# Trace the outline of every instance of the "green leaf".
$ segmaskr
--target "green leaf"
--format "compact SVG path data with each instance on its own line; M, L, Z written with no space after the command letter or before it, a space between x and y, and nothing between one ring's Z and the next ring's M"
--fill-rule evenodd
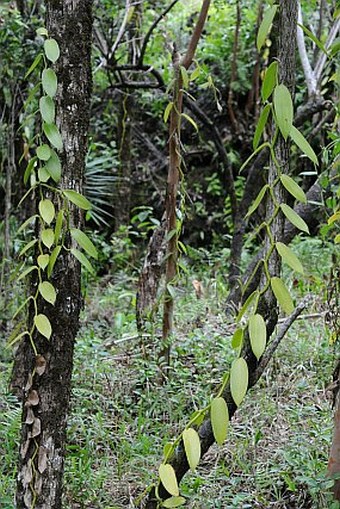
M51 248L54 243L54 231L50 228L46 229L41 232L41 239L44 245L49 249Z
M50 277L53 271L54 266L59 255L61 250L61 246L56 246L53 250L50 256L49 261L47 272L48 277Z
M42 27L41 27L36 30L36 34L39 36L48 36L48 32L46 28Z
M234 360L231 367L230 376L230 386L231 394L236 405L239 406L243 400L248 388L248 367L246 362L243 358L239 358Z
M182 117L186 119L194 128L196 131L197 133L198 131L198 127L195 121L188 115L184 113L182 113L181 116Z
M269 35L270 29L278 7L277 5L272 5L274 6L269 7L264 14L262 21L260 25L259 30L257 36L257 47L258 51L260 51L265 42L268 35Z
M55 243L57 244L59 240L61 234L63 222L63 210L60 210L57 215L55 227Z
M319 164L318 161L317 157L314 151L306 139L298 129L294 126L293 125L289 134L291 138L294 142L307 157L313 162L317 165Z
M18 256L20 257L24 254L35 245L38 241L38 239L33 239L33 240L27 243L21 251L20 251Z
M264 103L271 95L274 89L277 84L277 81L278 63L275 61L270 64L265 73L265 76L262 84L261 91L262 99Z
M80 251L72 247L71 252L76 259L92 274L95 274L94 268L84 254Z
M46 161L50 158L51 154L51 152L50 147L46 144L44 144L40 146L36 150L38 158L41 160Z
M42 83L43 89L48 96L52 98L55 96L57 89L57 77L55 72L51 69L44 69L42 73Z
M28 77L35 69L40 63L43 55L41 54L43 53L39 53L36 57L25 75L25 81Z
M201 448L200 439L197 431L192 428L189 428L184 430L182 435L184 447L189 465L191 470L194 471L199 463L201 455Z
M180 66L180 71L184 89L188 89L189 87L189 78L187 70L184 66Z
M7 344L8 347L11 347L27 334L28 334L28 332L27 330L17 335L13 338L10 337Z
M309 230L308 226L305 222L291 207L286 204L281 204L280 207L282 211L286 217L296 228L309 234Z
M24 179L24 184L26 185L29 179L33 169L36 163L37 159L37 158L35 155L29 162L27 166L25 171L23 181Z
M56 300L56 292L54 287L50 282L46 281L45 281L41 283L40 283L38 287L39 292L44 299L45 300L51 304L54 305Z
M55 63L58 59L60 55L60 51L59 46L56 40L52 38L45 40L44 44L44 48L45 54L48 60L49 60L53 63Z
M46 315L42 314L39 314L34 317L34 323L36 327L40 334L41 334L48 339L50 339L52 332L52 328L49 320Z
M39 108L42 118L46 123L51 124L55 122L55 105L53 99L49 96L44 96L40 98L39 103Z
M293 251L287 246L281 242L277 242L276 247L277 251L284 262L288 265L294 270L298 272L303 274L304 270L302 265L300 261Z
M36 266L32 266L23 271L17 279L17 281L19 281L23 279L34 270L38 268Z
M98 253L96 248L92 242L89 238L84 232L80 230L75 228L71 228L70 231L72 238L86 251L88 255L96 259L98 258Z
M163 118L165 123L167 123L170 113L174 105L174 103L173 102L169 102L166 107L165 111L164 112Z
M65 197L80 208L84 210L90 210L91 208L91 203L84 196L77 192L73 190L63 190L63 193Z
M39 267L43 270L48 266L50 258L49 254L42 254L38 256L37 261Z
M49 160L47 161L46 165L46 169L54 181L57 183L60 181L61 177L61 168L62 170L60 158L57 153L52 149L51 152L51 156Z
M263 318L260 314L256 314L249 317L248 328L249 334L252 350L258 361L265 350L266 346L267 338L267 331L265 322Z
M244 334L244 330L241 328L239 328L234 332L231 343L232 347L232 348L237 349L242 345Z
M292 99L290 93L288 89L285 85L281 84L275 87L274 92L273 98L274 106L276 117L277 124L279 128L284 139L287 140L288 135L291 133L293 118L293 106Z
M283 311L287 314L291 314L294 310L294 304L289 292L281 278L277 277L272 277L270 282L272 290L279 304Z
M40 167L42 168L38 168L38 176L39 182L45 183L50 179L50 175L46 168L47 167Z
M256 305L259 297L259 292L260 291L256 290L250 294L244 303L239 312L236 318L236 322L239 322L242 318L250 306L251 306L256 303Z
M170 442L166 443L163 449L163 454L165 459L168 459L172 454L174 450L174 444Z
M217 444L222 445L226 438L229 421L229 414L227 405L223 397L217 397L212 400L211 405L211 422L214 436Z
M296 198L299 201L305 204L307 203L307 199L306 195L303 190L292 178L287 175L281 175L280 178L282 184L290 194Z
M63 146L61 135L57 127L54 123L49 124L45 122L43 124L43 131L47 138L54 147L58 150L62 150Z
M179 489L175 472L172 466L168 464L161 464L159 468L159 476L162 483L164 487L168 492L170 494L174 496L179 496Z
M19 233L27 228L26 227L31 225L35 219L39 217L37 214L34 215L30 217L26 220L22 224L19 228L17 232L18 233Z
M172 497L162 502L162 507L169 509L180 507L186 504L186 499L183 497L179 496L177 497Z
M253 149L256 150L256 147L257 148L267 122L269 114L271 110L271 104L267 104L263 109L261 113L257 124L256 127L253 140Z
M264 197L267 190L270 187L267 183L260 191L254 202L250 207L245 217L245 219L246 219L252 215L258 207Z
M317 37L308 29L304 26L302 24L298 23L298 25L305 33L315 44L322 52L324 52L327 57L329 56L327 51L325 47Z
M39 211L40 215L45 222L49 225L53 220L55 216L55 208L53 203L48 199L44 199L39 202Z

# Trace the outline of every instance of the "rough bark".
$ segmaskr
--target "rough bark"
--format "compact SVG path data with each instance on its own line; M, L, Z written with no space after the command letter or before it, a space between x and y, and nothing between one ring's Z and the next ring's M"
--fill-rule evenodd
M292 92L294 88L295 60L295 40L297 13L297 0L280 0L278 56L280 63L280 82L285 84ZM261 314L266 322L268 339L272 336L277 324L278 317L276 303L271 291L267 291L261 298L257 312ZM248 389L257 382L269 360L267 358L262 370L261 361L257 361L247 340L242 351L242 356L247 362L249 374L249 380ZM176 450L170 462L175 471L178 482L183 478L189 467L182 443ZM214 438L209 417L198 429L201 443L201 455L203 456L214 442ZM289 148L284 140L280 137L275 150L276 156L279 160L281 171L289 172ZM284 226L284 219L282 214L277 214L271 226L273 238L282 238ZM234 415L237 408L232 398L229 384L222 395L228 406L230 418ZM279 275L280 269L280 261L278 256L273 255L270 260L269 269L271 276ZM147 509L155 509L159 506L153 489L143 507ZM160 482L158 489L158 496L164 500L170 496ZM269 172L269 182L274 181L277 175L275 166L271 165ZM284 200L284 194L280 186L276 186L276 199L280 201ZM272 219L274 204L269 204L267 212L267 220Z
M78 328L81 303L79 264L68 251L62 250L50 280L58 293L55 307L39 301L39 309L47 315L51 323L53 332L49 341L36 334L34 340L39 356L35 356L28 341L21 342L15 361L22 378L16 380L22 392L23 412L16 498L17 508L61 509L62 486L67 418L70 398L74 343ZM61 56L55 67L58 78L57 111L57 121L63 140L64 148L61 154L62 164L62 176L61 187L81 191L87 143L91 84L91 68L90 64L92 21L92 0L52 0L46 3L46 25L49 32L59 43ZM82 217L79 209L72 208L70 212L70 226L81 227ZM69 246L72 240L67 239ZM32 286L37 284L33 279Z

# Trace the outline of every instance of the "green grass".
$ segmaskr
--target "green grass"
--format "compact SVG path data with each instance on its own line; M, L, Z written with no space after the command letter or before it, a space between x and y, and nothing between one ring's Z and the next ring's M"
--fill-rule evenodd
M232 330L224 315L225 284L222 277L216 275L211 267L199 268L191 267L177 290L176 328L172 348L172 367L169 383L158 386L159 372L154 357L157 347L160 323L156 324L154 337L149 339L150 361L143 360L134 322L135 279L122 273L109 280L93 284L86 298L86 304L76 348L71 414L69 419L64 501L64 509L120 509L133 507L133 502L149 483L154 481L164 445L181 431L191 413L206 404L234 357L230 344ZM316 295L309 312L321 313L319 317L301 319L294 324L258 385L251 390L232 422L226 443L221 447L213 446L202 461L196 473L188 473L181 487L183 495L188 497L187 507L200 509L297 508L327 509L331 507L330 489L332 483L324 477L332 430L332 411L326 388L331 380L335 358L323 324L325 274L330 252L320 244L313 244L301 257L306 258L308 270L299 282L292 285L298 297L313 289ZM1 509L12 509L20 418L20 407L6 389L10 366L7 359L0 365L0 505ZM196 278L202 280L205 287L204 299L196 300L191 281ZM321 257L324 263L323 272L316 260ZM301 254L302 247L298 244L293 247Z

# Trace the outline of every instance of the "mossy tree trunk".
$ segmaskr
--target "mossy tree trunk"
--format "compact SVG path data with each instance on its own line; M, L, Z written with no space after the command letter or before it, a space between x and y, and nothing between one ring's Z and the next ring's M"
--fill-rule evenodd
M35 356L28 340L20 344L15 361L14 382L22 389L23 410L16 499L17 509L60 509L62 505L62 487L67 419L71 389L71 380L75 339L78 330L81 305L80 278L80 265L67 250L62 250L50 280L58 293L55 306L38 302L51 323L53 332L49 341L36 333L34 340L39 355ZM57 122L63 140L61 188L81 191L87 145L91 86L91 64L92 0L51 0L46 3L46 27L50 35L58 41L62 54L55 67L59 84L56 98ZM81 227L82 215L77 208L71 208L69 216L70 227ZM33 280L31 284L33 289L37 283ZM66 243L70 246L71 240L66 238Z

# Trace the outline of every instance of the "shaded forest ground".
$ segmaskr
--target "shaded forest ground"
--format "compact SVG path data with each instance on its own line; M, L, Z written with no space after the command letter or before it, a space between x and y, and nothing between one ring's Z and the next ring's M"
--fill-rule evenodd
M224 304L227 292L224 254L196 250L196 261L188 263L188 274L183 274L177 291L176 334L173 344L173 365L169 383L162 386L156 384L159 374L152 345L157 346L158 326L145 341L150 357L147 361L143 359L136 331L134 314L136 275L122 271L90 282L77 343L73 387L72 413L69 422L64 509L117 509L133 507L133 501L151 481L160 460L163 447L185 424L189 415L208 401L234 356L230 343L233 327L226 319ZM205 457L197 473L188 475L183 484L183 496L190 495L188 507L200 509L221 508L300 508L325 509L330 507L329 489L332 483L324 477L332 429L332 416L330 394L327 389L331 382L335 356L334 347L330 346L324 323L327 278L333 248L316 239L295 242L293 247L306 268L305 276L293 281L290 271L286 273L286 280L298 299L308 293L313 293L312 304L302 319L295 323L258 386L250 392L231 425L228 440L223 447L214 446ZM6 389L10 370L10 355L1 353L0 376L0 508L12 509L20 416L20 408ZM197 300L192 282L195 278L203 283L204 297Z

